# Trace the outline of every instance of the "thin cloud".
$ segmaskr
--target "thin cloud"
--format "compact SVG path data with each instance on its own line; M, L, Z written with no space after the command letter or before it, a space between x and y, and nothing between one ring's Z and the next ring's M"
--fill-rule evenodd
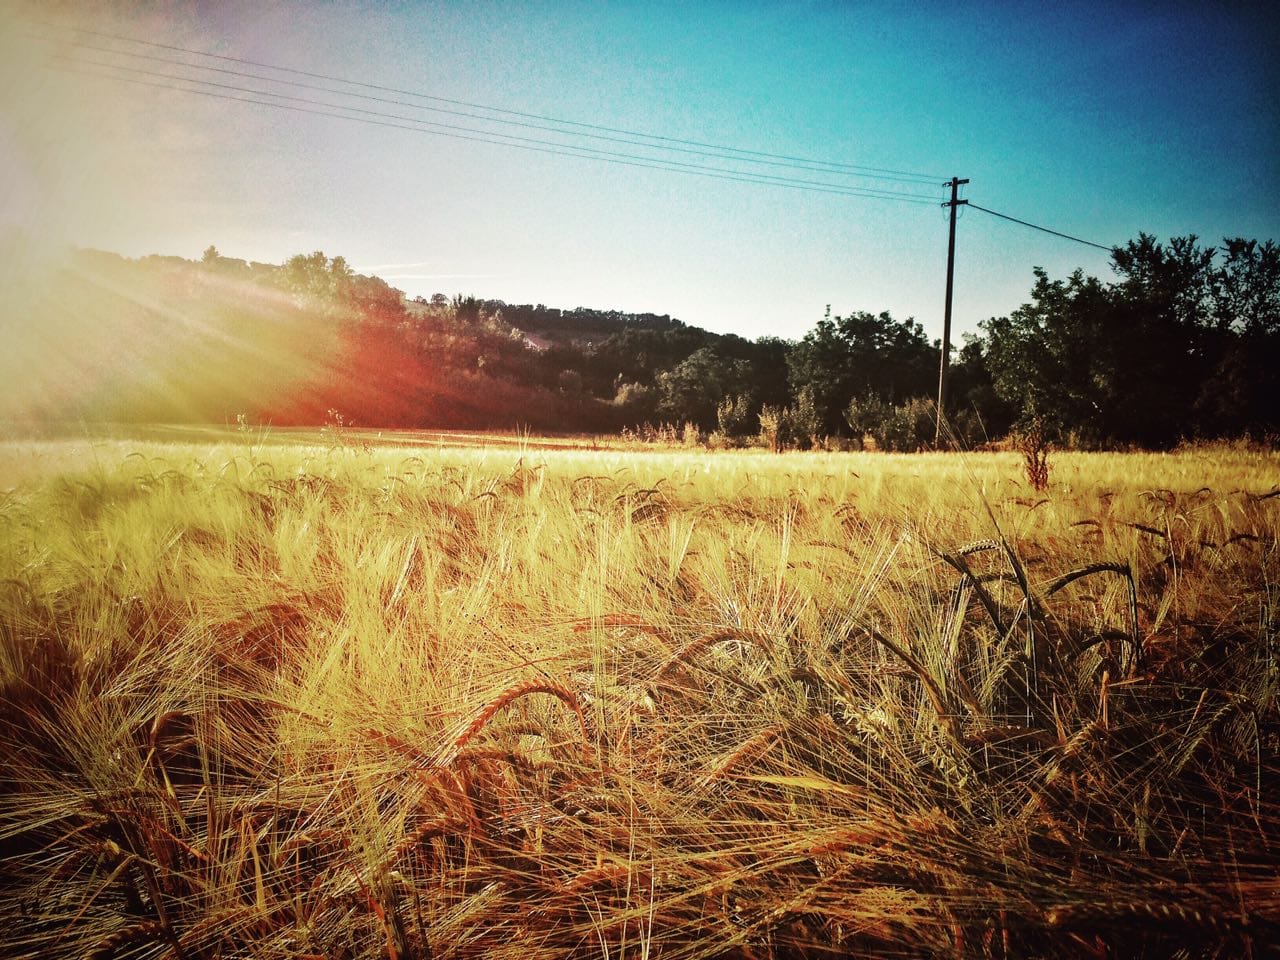
M454 279L487 279L502 276L497 274L386 274L381 277L386 280L431 280Z
M413 262L415 263L392 264L362 265L358 265L352 268L361 271L396 270L416 268L430 266L431 262Z

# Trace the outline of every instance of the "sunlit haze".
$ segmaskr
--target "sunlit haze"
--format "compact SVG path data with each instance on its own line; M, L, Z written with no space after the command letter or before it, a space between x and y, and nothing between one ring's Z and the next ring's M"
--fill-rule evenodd
M950 5L733 3L654 5L403 4L388 8L271 3L6 5L0 21L0 227L27 260L65 243L137 256L155 252L194 258L210 243L229 256L276 263L319 248L414 295L463 293L509 301L665 313L714 331L799 338L831 306L837 312L889 310L940 334L947 238L942 179L963 176L973 203L1107 246L1138 235L1280 236L1276 20L1259 5L985 5L961 12ZM930 184L756 166L752 172L925 196L932 205L816 192L546 153L181 92L159 74L178 72L169 59L222 68L200 74L229 97L266 68L66 30L72 26L413 93L681 140L934 176ZM954 324L962 332L1025 301L1036 264L1061 277L1075 268L1107 276L1108 253L967 209L958 224ZM409 97L366 87L344 102L359 109L649 157L639 147L469 119L386 102ZM663 159L740 171L741 163L667 152ZM315 102L340 99L311 88L276 86L276 91ZM332 82L276 72L274 76L336 89ZM134 74L85 63L128 64Z

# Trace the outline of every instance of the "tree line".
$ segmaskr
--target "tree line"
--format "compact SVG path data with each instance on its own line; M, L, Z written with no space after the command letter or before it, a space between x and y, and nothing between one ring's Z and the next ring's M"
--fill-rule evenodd
M1280 424L1280 251L1275 242L1228 238L1219 246L1202 245L1194 235L1164 242L1144 233L1111 252L1112 278L1103 279L1077 272L1055 279L1037 267L1028 302L1006 316L988 318L956 348L950 374L948 439L973 446L1035 425L1059 442L1084 447L1167 447L1187 438L1270 437ZM939 344L913 319L866 312L824 316L799 341L765 337L753 340L701 330L665 316L508 305L499 301L436 297L432 302L407 304L397 320L401 334L420 352L550 396L550 425L566 430L653 423L689 424L732 442L759 436L776 445L808 446L839 436L857 444L870 437L881 449L916 450L933 442Z
M357 274L341 256L299 254L276 266L227 258L211 246L199 262L156 256L130 261L102 253L82 254L105 280L86 292L140 286L148 292L127 302L128 310L151 310L134 325L156 330L176 316L200 316L201 328L239 331L277 330L269 350L241 348L233 409L215 410L212 386L193 391L204 400L171 409L152 395L144 405L125 403L129 382L112 383L117 418L216 419L240 413L278 423L316 423L330 408L367 427L529 428L567 432L601 432L663 424L728 445L759 441L775 447L874 443L879 449L914 450L932 445L940 347L913 318L866 312L824 316L799 340L712 333L664 315L512 304L462 295L410 299L379 278ZM1275 243L1234 238L1208 247L1191 235L1162 243L1144 234L1112 251L1110 279L1075 273L1056 279L1037 267L1028 301L1006 316L989 318L954 348L948 391L947 441L973 447L1034 425L1057 442L1084 447L1166 447L1188 438L1272 437L1280 420L1280 251ZM291 379L279 376L283 357L255 381L255 355L294 349L310 358ZM66 284L86 283L84 262L64 278Z

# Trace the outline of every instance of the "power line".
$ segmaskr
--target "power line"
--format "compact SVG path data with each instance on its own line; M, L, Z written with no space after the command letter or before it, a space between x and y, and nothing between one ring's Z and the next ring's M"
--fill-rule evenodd
M969 201L968 206L990 215L1059 237L1109 252L1115 248L1089 241L1041 226L1004 214L988 209L973 203Z
M387 113L235 85L83 59L61 58L72 64L97 67L264 96L336 110L340 110L417 125L383 124L438 135L508 146L538 145L557 149L539 151L589 159L617 158L675 172L704 172L722 175L745 182L825 188L827 192L921 203L933 202L916 194L868 187L862 187L694 164L531 138ZM198 89L151 83L147 85L188 93L209 93ZM226 96L222 98L285 108L285 104ZM301 111L352 120L362 120L358 117L297 108ZM440 131L459 131L480 136L461 136ZM123 81L130 79L109 74L95 74Z
M915 175L897 175L885 173L857 173L841 169L839 165L821 161L784 161L732 155L728 152L736 148L716 148L705 150L679 146L665 146L629 138L569 130L544 124L490 117L470 112L423 105L404 100L334 89L328 86L267 76L260 74L202 64L194 64L175 58L121 50L79 41L66 41L68 45L105 54L178 66L190 70L199 70L374 102L493 123L639 147L644 149L661 150L740 163L748 163L832 175L934 186L933 180L923 180ZM33 35L33 39L49 41L47 37ZM97 64L116 68L116 64ZM181 77L198 83L195 78ZM270 91L256 91L273 95Z
M79 27L66 27L42 21L32 21L40 26L57 30L70 30L87 35L251 66L274 70L300 76L443 103L589 130L735 153L748 157L820 165L850 171L891 175L929 183L941 181L942 176L895 169L842 163L753 150L606 126L443 97L324 74L300 70L259 61L208 52L195 49Z
M456 139L506 146L541 153L700 176L713 179L773 186L853 197L932 205L935 201L909 195L878 192L860 188L743 172L714 172L720 169L626 155L603 156L604 150L590 153L576 152L592 149L562 144L563 150L524 143L489 139L494 136L512 137L508 135L483 131L490 136L476 136L426 129L422 125L441 126L430 121L407 118L410 123L398 123L234 95L115 75L98 71L77 70L62 66L49 66L67 73L110 79L126 83L232 101L255 104L296 112ZM316 102L320 105L384 116L357 108ZM264 96L286 97L284 95L258 91L248 91ZM186 83L211 83L181 77ZM72 64L92 62L63 58ZM109 65L108 69L133 69Z
M533 138L453 124L445 124L413 117L371 110L365 108L307 98L146 69L77 58L62 58L73 64L103 68L124 72L268 97L391 120L403 121L425 127L503 138L486 142L518 144L523 143L579 151L576 155L587 155L602 158L612 157L663 164L668 168L748 176L761 183L796 184L852 191L856 190L885 199L906 199L918 202L931 202L917 194L879 188L861 187L762 173L758 173L632 154ZM183 88L172 87L185 92L199 92Z

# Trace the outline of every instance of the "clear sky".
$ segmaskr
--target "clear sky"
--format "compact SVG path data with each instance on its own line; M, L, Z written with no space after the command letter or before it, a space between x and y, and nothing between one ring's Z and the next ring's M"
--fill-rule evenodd
M262 68L28 24L23 16L459 101L748 150L928 174L928 184L743 164L421 111L420 105L475 110L366 88L344 88L418 107L275 85L275 92L390 114L651 157L943 199L942 180L955 174L972 180L963 195L980 205L1106 245L1138 235L1280 238L1280 29L1268 3L903 4L899 3L538 3L307 4L243 2L0 5L0 231L138 256L156 251L195 258L212 242L224 255L274 262L319 248L414 294L466 293L518 302L662 312L723 333L799 337L824 314L868 310L918 318L933 337L941 333L947 235L941 206L787 189L554 155L62 72L70 57L265 89L264 82L42 40L38 35L262 75ZM959 332L1026 300L1035 264L1060 277L1076 267L1109 276L1107 253L966 210L958 226L954 317ZM177 81L100 67L76 68L175 86ZM277 72L276 77L341 89L330 82Z

